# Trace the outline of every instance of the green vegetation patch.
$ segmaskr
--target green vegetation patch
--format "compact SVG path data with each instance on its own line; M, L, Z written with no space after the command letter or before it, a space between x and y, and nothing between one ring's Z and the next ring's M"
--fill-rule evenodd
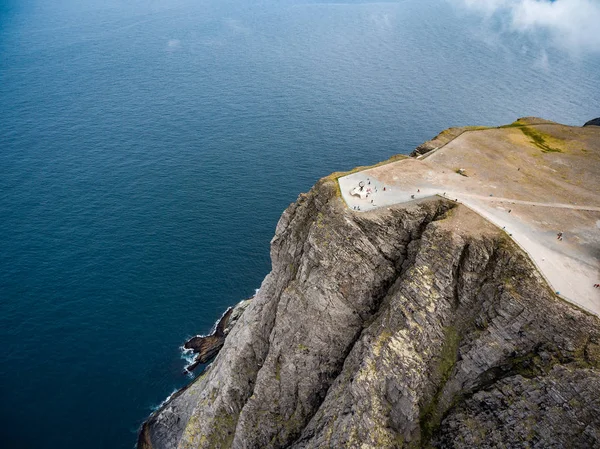
M467 127L463 127L464 131L476 131L485 130L494 129L494 128L487 126L465 126Z
M279 356L276 360L276 364L275 369L276 367L275 373L275 377L278 382L281 380L281 365L280 358Z
M445 330L445 340L442 347L438 369L441 375L441 386L445 385L450 376L452 370L456 362L458 353L458 348L460 340L460 337L456 328L449 325Z
M524 126L520 128L521 132L531 139L531 143L541 149L543 153L558 152L562 152L562 150L558 148L549 145L548 140L558 140L551 137L534 128Z
M445 336L436 370L440 380L438 388L431 401L426 406L421 409L420 417L421 439L422 446L426 447L427 444L439 426L442 418L442 411L438 410L438 405L445 385L449 379L458 357L458 349L460 341L460 336L457 329L452 326L445 327Z
M226 447L230 447L233 441L235 429L238 417L223 411L219 411L221 412L215 417L214 424L209 434L201 433L202 427L196 414L192 414L186 426L180 445L183 447L207 447L211 449L217 449Z
M508 128L520 128L528 125L527 124L526 122L521 120L522 119L518 119L518 120L512 123L507 125L503 125L498 127L499 129Z

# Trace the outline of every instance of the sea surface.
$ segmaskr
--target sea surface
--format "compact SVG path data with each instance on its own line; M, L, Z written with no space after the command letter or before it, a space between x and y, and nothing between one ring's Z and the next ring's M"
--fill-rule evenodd
M252 295L270 269L269 243L281 212L321 176L406 153L448 126L501 125L530 114L578 126L600 114L600 56L568 53L544 45L544 39L505 30L502 24L456 7L453 1L329 2L286 0L0 0L0 447L9 449L34 448L68 449L133 448L140 423L171 393L188 382L179 346L190 336L208 332L225 308Z

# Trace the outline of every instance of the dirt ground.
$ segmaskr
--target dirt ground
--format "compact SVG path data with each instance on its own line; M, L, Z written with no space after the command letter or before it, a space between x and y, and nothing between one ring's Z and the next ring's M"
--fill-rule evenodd
M555 291L566 299L600 315L600 290L592 286L600 281L600 127L570 127L533 118L522 119L506 127L471 130L464 132L440 148L417 158L410 158L368 169L339 178L341 192L349 207L362 212L393 204L402 203L437 194L464 204L509 234L530 256ZM349 194L362 180L370 191L369 198L361 199ZM557 232L563 232L562 241L557 238Z

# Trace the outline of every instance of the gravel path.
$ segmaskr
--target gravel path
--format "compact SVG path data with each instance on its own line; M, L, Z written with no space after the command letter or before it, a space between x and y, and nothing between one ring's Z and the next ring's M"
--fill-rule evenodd
M342 177L338 179L343 198L350 209L362 212L366 212L383 207L439 195L459 202L470 208L506 232L521 248L527 252L555 292L565 299L600 316L600 290L593 287L595 283L600 282L600 271L597 259L581 252L580 247L574 244L573 235L567 231L560 242L556 237L556 233L540 228L533 219L512 212L504 206L514 204L528 206L550 208L549 215L552 215L552 209L565 209L600 212L600 207L595 206L557 203L547 203L473 194L459 191L446 190L442 187L418 187L410 188L384 184L367 170ZM363 189L370 189L368 197L364 199L350 195L351 191L358 186L360 181L364 183Z

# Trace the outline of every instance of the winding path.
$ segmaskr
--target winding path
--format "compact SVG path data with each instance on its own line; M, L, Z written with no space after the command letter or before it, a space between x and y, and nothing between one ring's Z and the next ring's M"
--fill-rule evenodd
M600 212L600 206L528 201L501 197L487 196L449 190L443 191L443 187L415 187L410 190L396 186L385 185L367 170L338 178L341 193L348 207L359 212L365 212L397 204L401 204L437 195L461 203L505 231L529 256L547 282L560 297L600 317L600 290L592 286L600 281L600 265L595 258L583 253L580 246L575 244L571 234L565 233L564 241L557 241L556 234L560 229L549 231L540 227L532 220L499 206L503 203L554 209ZM351 190L361 181L365 181L365 187L372 191L367 199L363 199L350 195Z
M479 200L503 202L507 202L513 204L519 204L536 206L568 209L579 210L596 211L600 212L600 207L593 206L587 205L574 205L561 203L557 203L537 202L520 200L507 198L488 196L478 195L463 193L459 193L455 195L457 195L470 197L479 199ZM451 192L450 198L456 194Z

